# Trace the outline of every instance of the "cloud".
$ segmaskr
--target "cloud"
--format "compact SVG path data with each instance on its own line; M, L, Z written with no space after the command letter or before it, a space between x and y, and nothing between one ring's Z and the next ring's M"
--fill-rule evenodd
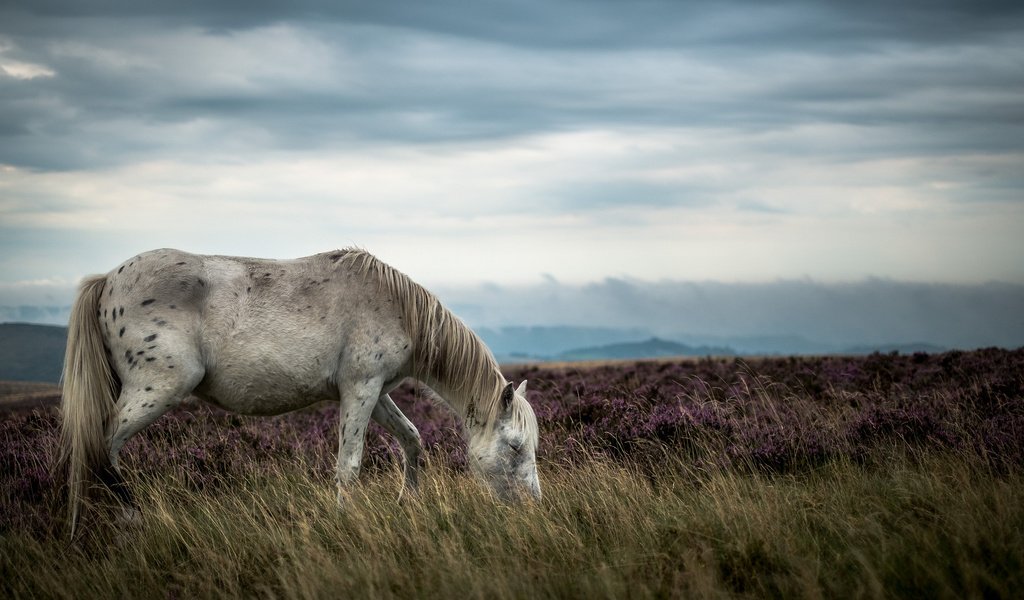
M1012 185L978 187L979 173L986 184L1015 178L1015 160L1000 157L883 159L836 163L825 157L780 157L769 161L748 153L742 136L682 131L567 133L517 139L499 148L476 142L438 148L406 147L273 155L247 161L209 163L158 161L84 171L33 171L10 168L0 175L0 266L7 281L52 276L71 278L106 269L141 250L169 246L197 252L291 258L352 244L366 247L425 283L532 282L546 272L567 283L615 277L756 281L807 276L832 282L878 275L915 281L978 282L989 280L1024 281L1019 194ZM848 130L820 128L820 133L839 138Z
M1018 64L1024 45L1012 32L1024 13L1016 7L946 3L913 10L870 3L851 11L842 4L791 3L768 7L755 3L648 3L646 11L618 3L530 2L506 14L494 4L368 7L360 3L305 2L288 9L258 5L242 9L234 3L32 3L4 10L7 56L58 75L18 82L0 94L1 131L11 132L0 162L37 169L83 168L186 155L191 151L219 158L285 150L313 151L350 145L425 144L504 139L569 130L696 128L742 132L757 141L758 134L823 123L846 124L874 142L872 152L892 154L993 148L1021 150ZM775 147L788 152L828 150L835 157L859 150L814 139L812 144ZM893 126L899 135L877 136L878 129Z
M82 276L148 247L175 246L200 252L292 257L350 244L366 246L428 283L532 282L544 271L569 284L604 278L766 280L807 276L831 282L875 275L918 281L1024 281L1020 165L1024 159L1022 8L1010 3L728 3L527 1L511 7L490 2L382 3L307 1L282 5L227 2L17 1L0 6L0 66L21 76L0 78L0 281Z

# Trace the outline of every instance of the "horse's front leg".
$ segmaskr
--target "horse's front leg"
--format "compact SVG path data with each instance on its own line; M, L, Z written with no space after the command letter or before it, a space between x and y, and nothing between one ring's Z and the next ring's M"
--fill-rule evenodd
M402 412L395 404L388 394L382 394L379 399L372 413L372 418L387 431L398 439L403 449L404 459L404 476L403 493L415 494L418 486L419 458L422 446L419 433L415 426Z
M339 446L336 476L338 491L338 505L343 507L348 494L348 490L358 477L361 464L367 427L373 410L381 391L382 383L379 378L371 378L339 383L340 409Z

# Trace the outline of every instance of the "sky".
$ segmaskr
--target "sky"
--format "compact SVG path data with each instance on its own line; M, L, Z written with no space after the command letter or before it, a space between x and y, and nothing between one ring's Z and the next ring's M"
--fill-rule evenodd
M67 303L78 277L107 270L141 250L167 246L204 253L290 258L352 245L364 247L429 286L468 306L489 289L513 290L520 296L558 284L579 298L619 282L648 291L694 282L737 290L863 285L882 280L935 291L973 287L1006 304L1024 282L1024 6L1018 2L652 1L307 2L6 0L0 7L0 306ZM551 320L542 307L517 319Z

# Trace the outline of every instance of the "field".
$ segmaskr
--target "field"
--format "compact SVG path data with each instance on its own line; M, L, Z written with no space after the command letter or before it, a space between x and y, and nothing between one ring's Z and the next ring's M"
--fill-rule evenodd
M68 543L60 476L50 469L58 424L54 408L21 404L0 414L0 597L319 597L324 596L557 597L1014 597L1024 585L1024 351L992 350L933 355L671 361L600 365L508 368L509 380L527 379L542 433L539 457L544 501L513 508L496 503L467 473L459 429L448 413L405 386L392 396L419 427L428 452L419 496L397 500L401 483L397 445L374 427L369 433L362 484L344 513L335 509L332 479L337 430L337 408L326 405L275 418L241 418L193 402L169 414L130 443L121 456L143 510L142 525L123 531L100 506L90 511L81 539Z

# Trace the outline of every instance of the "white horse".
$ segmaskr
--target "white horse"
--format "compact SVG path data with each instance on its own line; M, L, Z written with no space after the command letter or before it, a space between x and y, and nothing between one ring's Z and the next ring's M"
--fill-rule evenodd
M347 249L286 261L192 254L163 248L135 256L107 274L85 278L71 312L63 380L61 454L69 466L70 517L72 533L85 489L97 479L115 492L130 516L135 506L118 470L118 454L125 442L192 393L218 407L248 415L275 415L327 400L339 401L341 418L336 476L339 505L344 503L347 489L358 476L368 422L372 418L400 441L404 455L404 490L415 492L421 443L418 431L387 394L407 376L418 379L441 395L464 423L470 467L503 500L514 500L523 492L539 500L541 494L535 461L538 433L535 415L525 398L526 381L516 388L505 381L491 353L475 334L420 285L363 250Z

